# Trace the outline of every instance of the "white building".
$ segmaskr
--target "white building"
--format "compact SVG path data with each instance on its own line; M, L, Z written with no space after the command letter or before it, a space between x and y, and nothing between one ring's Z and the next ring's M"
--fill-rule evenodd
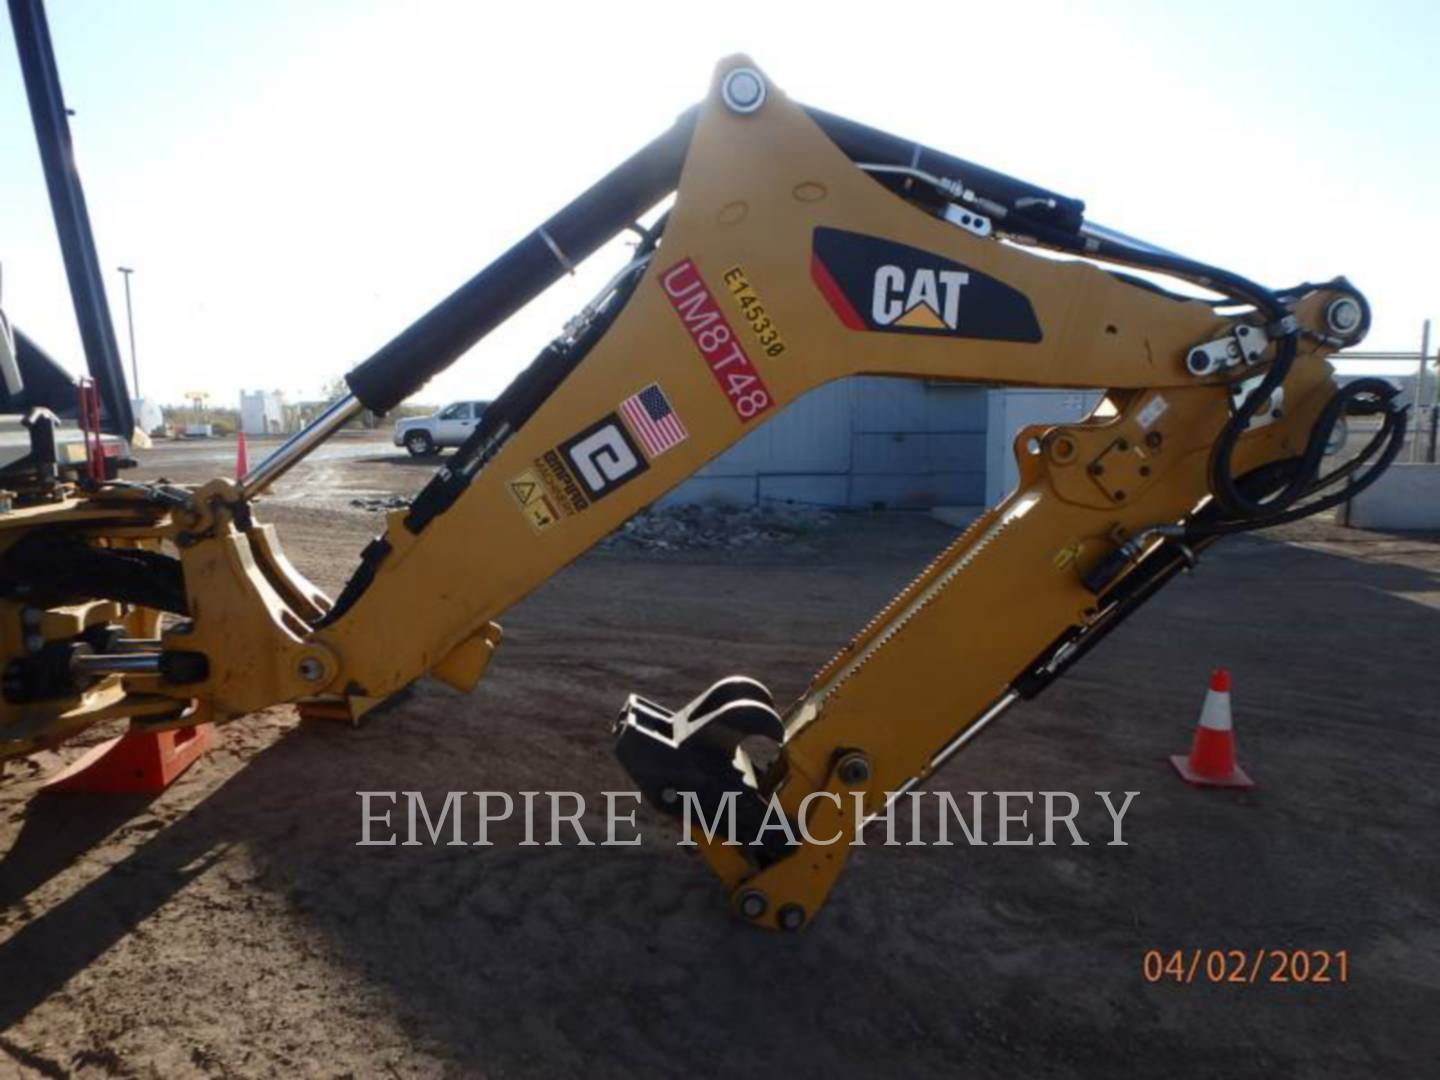
M164 417L160 405L151 399L141 398L132 398L131 402L134 419L135 427L147 435L153 434L164 426Z
M996 502L1019 482L1013 443L1019 429L1032 424L1076 422L1088 415L1100 396L1096 392L985 387L892 377L862 376L839 380L810 391L697 472L664 501L671 503L798 503L830 508L903 509L954 508L963 519Z
M286 417L283 395L279 390L247 392L242 390L240 396L240 413L242 430L247 435L282 434L286 429Z

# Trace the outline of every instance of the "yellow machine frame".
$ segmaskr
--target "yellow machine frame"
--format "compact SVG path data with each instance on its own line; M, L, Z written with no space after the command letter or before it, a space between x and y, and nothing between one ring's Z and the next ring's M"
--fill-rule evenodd
M0 757L51 746L97 720L123 715L150 729L232 719L283 701L357 717L426 672L464 690L477 683L499 642L501 613L616 528L809 389L849 375L890 375L978 384L1099 389L1104 404L1085 421L1021 431L1016 442L1019 488L975 522L814 677L806 692L783 712L783 764L765 780L792 819L805 807L812 834L853 836L857 792L867 814L926 776L1015 696L1017 679L1051 647L1106 618L1106 593L1166 540L1158 527L1186 521L1210 502L1213 447L1236 411L1236 384L1264 372L1275 352L1199 375L1186 362L1197 346L1265 328L1252 310L1227 315L1208 302L1148 289L1085 260L1046 258L926 211L855 165L804 110L767 83L763 108L740 113L721 99L726 73L754 66L742 56L725 60L697 117L673 208L623 308L580 363L478 469L449 506L416 532L403 509L388 515L380 557L342 611L290 566L245 489L223 478L159 502L145 486L114 484L0 516L0 556L37 531L64 531L95 547L174 551L184 580L185 616L159 624L157 612L103 598L39 611L14 595L0 602L0 644L8 656L103 625L123 624L170 658L159 670L113 673L86 682L66 699L4 705ZM816 266L817 229L884 240L1010 288L1028 300L1039 335L1034 341L966 337L963 288L956 328L931 280L905 289L906 268L884 278L886 303L902 306L919 295L911 325L847 324ZM1284 382L1234 447L1237 476L1301 456L1335 388L1326 358L1344 339L1326 330L1327 311L1349 293L1339 286L1308 289L1291 307L1301 337ZM705 857L755 924L791 928L813 918L843 865L848 844L801 848L762 866L740 848L701 841ZM645 448L620 408L655 386L687 434L656 453ZM573 450L590 432L601 495L579 489ZM1130 558L1097 589L1092 576L1120 551Z

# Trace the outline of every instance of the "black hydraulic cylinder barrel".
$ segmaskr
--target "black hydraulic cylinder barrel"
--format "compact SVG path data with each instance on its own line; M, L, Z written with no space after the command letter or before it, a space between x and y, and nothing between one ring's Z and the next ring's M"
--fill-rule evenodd
M806 112L852 161L858 162L911 167L953 180L961 181L978 195L1002 205L1018 219L1031 218L1051 227L1074 233L1083 223L1084 203L899 137L814 108L806 107Z
M366 407L377 413L388 412L540 293L677 188L693 130L696 110L691 109L668 131L651 142L491 263L345 377L351 391Z
M42 0L9 0L10 16L45 177L88 368L95 381L104 410L104 429L128 439L134 430L133 415L82 188L76 167L67 115Z

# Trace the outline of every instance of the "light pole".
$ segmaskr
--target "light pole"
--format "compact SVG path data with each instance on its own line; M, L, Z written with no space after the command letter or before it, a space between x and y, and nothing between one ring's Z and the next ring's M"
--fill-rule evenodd
M130 347L132 367L133 395L137 400L141 397L138 376L138 366L136 355L130 282L130 276L134 272L132 268L121 266L116 269L123 275L125 294L128 332Z

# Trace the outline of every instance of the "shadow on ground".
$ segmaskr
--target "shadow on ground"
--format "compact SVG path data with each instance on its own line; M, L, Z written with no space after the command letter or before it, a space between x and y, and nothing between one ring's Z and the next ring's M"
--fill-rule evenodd
M791 938L754 933L729 919L719 887L658 818L642 811L640 848L520 847L518 829L503 827L493 847L359 847L359 790L477 791L578 790L591 799L631 786L610 755L606 719L630 688L673 702L732 669L755 674L787 694L909 569L887 553L883 572L861 564L715 567L590 556L523 605L491 678L467 699L430 684L361 729L303 727L264 750L192 810L0 943L0 1026L30 1048L67 1030L58 1019L27 1020L54 998L97 1040L107 1009L127 1012L129 1031L163 1028L206 1049L198 1071L270 1070L317 1062L402 1075L444 1069L526 1075L771 1071L1074 1076L1140 1069L1183 1075L1267 1076L1410 1072L1440 1051L1432 1021L1440 1000L1439 874L1431 857L1440 748L1435 729L1440 578L1433 570L1248 540L1221 552L1114 635L1047 696L1022 708L929 786L969 790L1139 791L1125 848L1107 847L1108 822L1095 803L1079 819L1089 848L866 848L811 931ZM1197 947L1349 949L1352 981L1345 987L1147 985L1140 973L1144 950ZM1242 755L1262 786L1250 794L1193 791L1168 774L1163 756L1184 747L1210 664L1224 662L1234 671ZM118 810L86 800L63 808L37 800L2 865L0 896L17 897L115 826ZM736 597L762 609L753 622L736 619Z

